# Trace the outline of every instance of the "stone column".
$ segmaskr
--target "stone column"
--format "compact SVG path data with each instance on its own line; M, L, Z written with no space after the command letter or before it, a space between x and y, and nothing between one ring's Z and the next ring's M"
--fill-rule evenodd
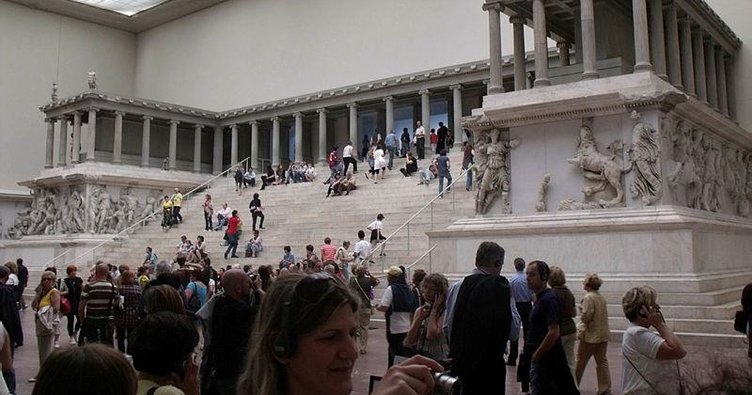
M76 111L72 114L74 115L73 128L72 154L71 161L72 164L77 164L80 160L81 134L82 115L80 111Z
M120 111L116 111L115 114L114 135L113 144L113 150L112 163L117 164L122 163L122 129L123 117L125 113Z
M96 114L99 110L95 108L88 108L88 137L86 153L86 161L95 161L96 137L96 128L97 118Z
M254 169L258 169L259 163L258 152L259 122L255 120L250 122L251 130L251 165Z
M455 144L461 144L462 140L462 126L461 122L463 105L462 104L462 85L457 84L450 86L453 94L453 120L454 140Z
M717 79L715 53L715 45L711 37L706 37L704 41L705 51L706 73L707 93L709 105L717 110L719 109L718 104Z
M570 43L564 41L560 41L562 42L557 42L557 47L559 50L559 57L560 67L570 66L570 53L569 55L570 47Z
M194 127L194 139L193 172L197 173L201 171L201 142L202 130L204 125L200 124L196 124Z
M141 161L141 167L149 167L150 163L150 129L151 121L154 118L150 116L143 116L142 119L143 120L142 127L142 138Z
M66 114L58 118L59 124L59 131L58 150L59 154L58 159L58 167L64 167L67 163L67 156L68 158L67 149L68 122Z
M489 31L490 55L489 59L490 67L490 75L491 81L488 90L488 94L504 93L502 78L502 57L501 36L500 13L503 8L501 1L495 0L486 0L482 8L489 13Z
M667 65L668 69L668 74L670 83L679 89L683 90L681 69L680 48L677 14L675 2L671 1L666 7L664 15L665 19L666 33L666 47L668 51Z
M535 58L535 66L536 78L534 82L534 87L545 86L550 86L551 83L548 77L548 60L547 33L545 9L544 0L532 0L533 13Z
M728 97L726 73L725 60L725 55L722 47L716 47L717 52L715 57L716 63L718 98L718 105L721 113L727 116L729 115L728 106Z
M303 113L297 112L293 114L295 121L295 162L303 162Z
M180 122L176 120L170 120L169 149L169 153L168 162L169 170L176 170L177 139L177 127Z
M650 61L650 50L648 28L646 0L632 0L634 40L635 46L635 61L634 72L648 71L652 71L653 67Z
M691 30L691 24L689 18L685 16L679 20L680 46L682 69L682 79L685 90L690 96L697 97L694 75L694 61Z
M727 70L726 76L727 98L728 114L731 119L735 120L737 115L736 106L735 88L734 65L734 58L730 55L725 58L725 70Z
M666 53L664 33L663 4L663 0L650 0L650 24L651 28L650 33L650 41L651 57L656 74L661 78L668 81L668 76L666 70Z
M388 134L392 130L394 130L394 105L393 96L388 96L383 99L385 103L386 133Z
M221 173L223 170L223 134L224 130L222 126L214 126L213 152L213 160L212 171L215 175Z
M318 131L319 135L318 144L318 163L326 163L326 147L327 125L327 112L326 108L321 108L316 110L319 115L319 124Z
M594 11L593 0L581 0L580 3L582 44L583 68L582 80L599 78L597 70L596 59L596 43L595 34Z
M421 98L421 121L422 125L425 129L425 137L424 141L426 146L430 146L430 107L430 96L431 92L426 89L419 91ZM491 88L489 86L489 94Z
M280 165L280 118L276 116L271 118L272 124L272 161L272 167L276 169L277 166Z
M694 59L694 68L695 82L697 95L699 100L706 103L708 102L706 80L705 59L703 37L703 33L700 27L692 30L692 39Z
M350 103L346 105L349 109L349 139L352 143L354 152L359 152L359 144L357 132L358 128L358 122L357 115L358 103Z
M514 75L515 91L523 90L526 89L526 82L525 71L526 67L524 41L524 18L518 16L509 19L513 27L513 51Z
M230 125L231 133L231 151L230 166L234 166L238 161L238 126L239 125L235 124Z
M46 145L45 168L52 168L54 164L53 162L55 145L55 124L56 120L53 118L46 118L45 121L47 124Z

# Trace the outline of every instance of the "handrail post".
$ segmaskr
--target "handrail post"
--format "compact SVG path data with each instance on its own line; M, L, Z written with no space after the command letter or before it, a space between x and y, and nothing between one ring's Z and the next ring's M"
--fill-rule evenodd
M407 251L408 257L410 254L410 224L408 221L407 226Z
M433 230L434 226L434 209L433 211L434 206L433 201L430 206L430 229Z
M456 215L456 206L455 189L457 188L452 188L452 211L453 215ZM461 179L461 175L460 173L460 177Z

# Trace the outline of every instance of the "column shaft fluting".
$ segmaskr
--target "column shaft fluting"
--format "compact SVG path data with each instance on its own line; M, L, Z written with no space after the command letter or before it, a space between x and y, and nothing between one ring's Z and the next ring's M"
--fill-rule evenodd
M96 140L96 128L97 118L96 114L98 110L91 107L88 111L88 133L87 137L88 137L86 153L86 160L91 161L95 160Z
M79 163L80 159L81 145L81 134L82 114L78 111L74 112L73 129L73 136L71 158L71 163L75 164Z
M385 103L386 132L387 134L394 129L394 104L392 96L388 96L383 99Z
M712 38L707 38L704 43L705 47L706 73L707 89L708 101L711 107L715 109L719 109L718 104L717 79L715 55L715 45Z
M489 42L490 84L487 90L488 94L504 93L502 77L502 57L501 34L500 12L502 8L501 4L497 1L488 1L484 4L483 9L487 11L489 16ZM427 122L425 126L427 127Z
M327 135L327 111L325 108L317 109L319 116L319 122L318 131L319 135L318 142L318 162L322 164L326 162L326 149L327 143L326 139Z
M258 121L253 120L250 124L251 128L251 165L254 169L258 169L259 164L258 149L259 125ZM264 169L259 169L262 171Z
M55 118L46 118L45 121L47 125L46 144L45 168L52 168L54 164L53 160L54 156L55 142Z
M114 135L113 142L113 148L112 163L117 164L122 163L122 150L123 116L126 114L117 110L115 113Z
M295 123L295 162L303 162L303 113L294 113Z
M524 19L520 17L509 18L513 28L513 59L515 91L523 90L526 89L526 79L525 74L526 68L524 39Z
M692 30L692 38L694 61L694 71L696 91L699 100L707 103L708 99L707 92L704 46L703 39L703 34L702 29L698 28Z
M177 167L176 161L177 147L177 127L180 122L175 120L171 120L170 123L169 146L169 153L168 162L169 170L175 170Z
M233 166L238 162L238 125L234 124L230 126L231 130L231 152L230 165Z
M277 166L280 165L280 121L279 117L271 117L272 125L272 151L271 156L272 166L276 169Z
M730 118L735 120L737 115L736 106L736 100L735 93L736 89L734 71L734 61L733 57L729 56L725 58L725 70L727 70L726 76L727 98L728 113Z
M583 67L582 79L594 79L600 77L597 71L596 58L596 48L594 11L593 0L580 0L581 25L582 45Z
M68 134L68 121L66 116L63 116L58 119L59 120L58 159L58 166L61 167L66 165L68 160L67 138Z
M696 98L696 87L694 73L694 60L690 19L686 17L679 20L680 52L681 50L682 80L686 93Z
M151 121L154 117L147 116L143 116L142 119L143 120L142 127L142 138L141 161L141 167L149 167L150 163L150 143Z
M221 173L223 170L223 138L224 130L222 126L215 126L214 129L213 150L212 171L215 175Z
M635 61L634 72L654 70L650 60L650 50L648 28L646 0L632 0L633 16L633 21L635 53Z
M202 130L204 125L196 124L194 127L194 142L193 165L193 172L201 172L201 142Z
M348 103L349 113L349 139L352 143L354 152L359 152L359 143L357 134L358 126L358 107L357 103Z
M725 55L722 48L718 47L715 59L716 61L717 82L718 94L718 104L720 112L725 115L729 116L728 107L728 96L726 72L725 61Z
M456 145L460 145L462 141L462 125L461 121L463 104L462 106L462 85L453 85L449 87L452 91L453 97L453 123L454 141Z
M534 82L534 87L551 85L548 75L548 58L547 35L546 18L544 0L533 0L532 2L534 31L535 65L536 78Z
M421 97L421 119L422 125L425 129L425 133L424 146L430 146L430 139L429 134L431 126L430 125L430 119L431 115L430 106L430 91L426 89L427 90L421 90L419 93Z
M678 28L677 13L675 3L671 2L667 7L664 14L666 30L666 41L668 53L667 61L668 73L670 83L679 89L683 90L681 65L680 50L680 46Z
M664 80L668 80L668 77L666 69L666 55L663 10L663 0L650 0L650 23L651 27L650 36L650 41L651 57L654 68L657 75Z

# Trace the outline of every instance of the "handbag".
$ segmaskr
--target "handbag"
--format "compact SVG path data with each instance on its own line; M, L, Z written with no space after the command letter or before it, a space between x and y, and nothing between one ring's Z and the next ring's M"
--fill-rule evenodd
M69 314L72 308L72 304L68 298L63 296L60 301L60 309L59 307L60 314L65 315Z
M59 323L59 317L53 310L52 306L45 306L36 311L36 317L35 321L36 329L37 336L48 336L54 333L54 329Z
M741 333L746 334L747 332L747 318L744 313L743 311L738 311L735 313L734 326L734 330Z

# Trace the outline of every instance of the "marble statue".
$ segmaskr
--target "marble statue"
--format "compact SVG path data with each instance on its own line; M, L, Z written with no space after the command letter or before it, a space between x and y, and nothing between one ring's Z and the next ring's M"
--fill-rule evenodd
M482 150L483 152L481 156L476 156L477 162L483 161L479 167L480 180L476 197L476 213L481 214L485 214L498 195L502 196L503 213L510 213L509 199L510 183L509 152L517 146L521 142L517 139L507 142L500 140L500 130L496 129L491 129L487 133L489 140L481 146L480 150L476 144L476 153Z
M58 88L56 83L54 81L52 84L51 99L52 103L56 103L59 101L58 92Z
M68 233L79 233L83 232L85 228L84 224L85 206L85 202L78 191L73 190L70 195L67 202L67 221L65 221L68 228Z
M30 214L32 209L30 207L25 210L21 212L19 212L14 222L13 227L9 228L7 232L9 238L12 239L17 240L26 235L27 235L31 224Z
M546 212L547 210L545 200L545 196L549 185L551 180L551 174L545 174L539 187L538 192L538 198L535 207L536 212Z
M141 212L140 218L143 219L148 217L157 210L156 208L157 198L153 196L148 196L146 199L144 208ZM148 225L149 220L147 218L143 223L144 226Z
M725 170L725 186L731 200L733 202L736 213L741 216L746 217L750 216L750 203L746 191L747 167L746 160L747 156L742 150L729 148L725 150L726 163Z
M585 179L585 185L582 190L586 198L585 202L578 202L573 199L568 199L560 203L559 210L606 208L624 206L624 189L622 185L622 178L625 171L622 167L620 157L617 153L622 150L621 141L617 140L610 144L607 148L610 154L605 154L598 151L596 141L591 128L583 124L580 130L580 135L575 156L567 160L568 163L576 165L583 169L583 175ZM594 195L610 188L615 191L615 197L610 200L601 199L597 201L592 200Z
M636 123L633 129L632 140L632 144L629 150L629 157L632 169L635 173L635 177L630 188L631 197L636 198L641 197L642 202L647 205L655 203L662 196L662 189L661 154L659 134L652 126L639 121L640 117L636 111L632 111L632 118Z
M89 90L97 90L96 73L97 72L91 71L89 72L88 73L88 79L87 77L88 86Z
M108 233L119 233L126 228L125 217L126 217L125 210L125 203L121 200L120 202L114 201L111 202L112 213L108 216L107 221L109 227L105 231Z
M702 196L702 208L706 210L716 212L720 210L720 205L719 192L723 186L722 167L721 169L722 159L721 154L716 142L713 141L708 134L704 134L702 140L702 146L704 150L704 155L705 167L702 179L703 183Z
M87 215L89 226L89 233L97 233L97 212L98 208L99 196L101 188L97 188L92 191L89 197L88 206L88 210Z
M109 228L109 221L111 213L112 208L112 204L110 195L103 186L99 191L99 198L97 203L96 212L96 233L106 233Z
M139 204L138 199L131 194L130 188L124 188L121 192L120 199L120 203L123 207L125 227L132 225L135 221L136 212L137 212L139 208Z

